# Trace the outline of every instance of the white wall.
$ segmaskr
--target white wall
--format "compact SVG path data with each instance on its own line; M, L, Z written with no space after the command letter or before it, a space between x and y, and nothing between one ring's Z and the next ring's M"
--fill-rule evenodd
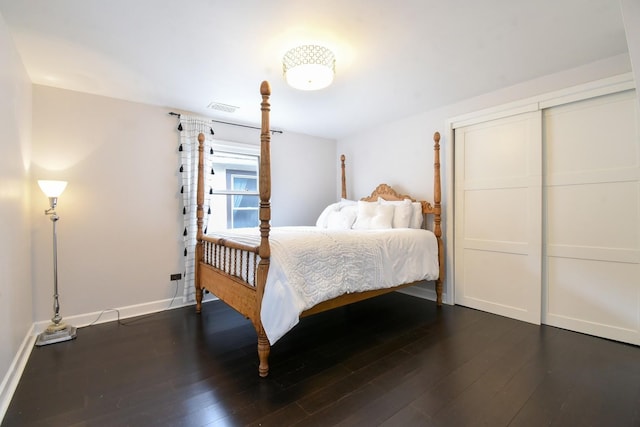
M336 149L336 141L286 132L282 134L275 134L271 140L271 163L272 185L271 203L272 211L272 225L276 226L289 225L315 225L318 216L329 203L339 200L340 194L335 182L339 179L339 161Z
M425 112L400 120L384 124L337 141L338 152L345 154L350 165L348 172L350 197L357 198L367 195L381 182L387 183L403 193L407 193L420 199L433 200L433 146L432 139L434 131L438 131L442 134L441 145L442 179L444 220L443 225L446 234L447 225L446 219L449 202L447 198L448 189L446 179L452 167L446 160L452 158L446 128L447 120L464 114L521 100L542 94L629 72L631 68L628 55L624 54L581 67L533 80L451 105ZM452 275L447 270L446 285L450 287L449 279ZM449 237L445 234L444 238L446 246Z
M21 344L30 330L33 322L30 255L31 247L30 222L30 190L29 173L31 154L31 84L3 19L0 14L0 152L0 224L0 322L3 332L2 343L0 347L0 420L17 380L12 374L10 368L21 348Z
M37 187L36 180L41 178L64 179L70 183L58 203L58 269L62 314L64 318L103 310L169 299L176 289L168 274L182 271L182 220L179 205L179 170L177 118L169 115L169 109L36 85L33 89L33 179L31 185L34 195L32 204L34 237L33 265L35 320L42 321L51 317L51 223L42 213L48 202ZM272 137L273 225L312 224L324 205L337 198L335 190L335 170L326 167L335 157L335 142L286 132ZM259 131L213 123L216 137L223 140L259 144ZM256 109L260 103L259 93L256 97Z

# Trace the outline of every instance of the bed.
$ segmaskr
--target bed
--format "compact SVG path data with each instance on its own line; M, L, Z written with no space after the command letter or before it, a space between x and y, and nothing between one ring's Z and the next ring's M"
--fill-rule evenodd
M444 254L441 225L441 201L439 132L434 134L434 203L416 200L408 195L400 194L386 184L381 184L368 196L356 201L348 201L346 191L345 157L341 156L342 200L327 207L314 227L271 227L270 189L270 87L267 81L261 83L261 138L259 180L259 228L253 229L216 231L205 235L203 231L204 205L204 135L199 135L199 153L197 185L197 232L195 276L196 312L201 313L204 291L210 292L250 320L256 330L260 377L266 377L269 372L268 360L271 346L298 322L299 318L394 291L426 281L435 281L437 304L441 306L444 274ZM433 223L433 231L425 230L428 223ZM417 227L416 214L421 218ZM306 287L294 288L299 283Z

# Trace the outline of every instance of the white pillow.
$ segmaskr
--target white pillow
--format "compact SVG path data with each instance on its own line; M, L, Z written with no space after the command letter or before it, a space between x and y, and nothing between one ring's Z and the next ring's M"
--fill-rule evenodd
M424 216L422 212L422 204L419 202L412 202L413 210L413 214L410 223L409 227L413 229L421 229L423 224Z
M392 224L392 228L409 228L413 217L414 212L414 208L410 199L406 199L399 201L388 201L382 198L378 198L378 203L385 205L390 205L394 206L394 212Z
M340 202L333 203L327 206L322 212L318 218L316 222L316 227L323 228L328 228L328 224L329 214L333 212L339 211L344 208L350 206L357 206L357 201L350 200L342 198ZM349 228L352 226L350 224Z
M337 211L338 211L340 207L340 203L333 203L329 205L322 211L316 222L316 226L321 228L325 228L327 227L327 223L328 217L330 212Z
M353 226L354 229L385 229L392 228L392 224L394 211L394 206L390 205L383 205L376 202L372 202L358 201L358 206L357 217Z
M351 229L353 225L357 215L357 207L356 204L344 207L342 209L329 212L327 219L326 229Z

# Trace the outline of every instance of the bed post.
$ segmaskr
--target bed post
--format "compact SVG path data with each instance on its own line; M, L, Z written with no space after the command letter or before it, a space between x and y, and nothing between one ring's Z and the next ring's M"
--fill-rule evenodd
M261 322L261 306L270 260L270 252L269 239L271 212L270 204L271 186L270 161L270 128L269 117L270 109L269 98L271 91L268 81L262 81L260 91L262 97L261 110L262 114L261 125L261 152L259 178L260 208L259 207L260 230L261 239L259 249L260 261L257 270L257 300L255 318L255 326L258 337L259 375L265 378L269 373L268 359L270 351L270 344Z
M203 133L199 133L198 138L198 165L197 188L197 233L196 237L197 241L195 249L195 275L194 279L196 303L196 312L200 314L202 306L203 292L200 283L200 262L203 258L203 246L202 242L203 232L203 219L204 215L203 211L204 199L204 175L203 171L204 165L204 145L205 137Z
M443 284L445 271L444 254L444 250L442 238L441 219L441 194L440 149L440 136L439 132L435 132L433 137L434 141L434 233L437 239L438 245L439 269L439 276L436 282L437 305L442 306L442 300Z
M340 157L341 163L341 187L342 187L341 191L341 195L342 199L346 199L347 197L346 184L345 163L345 156L343 153Z

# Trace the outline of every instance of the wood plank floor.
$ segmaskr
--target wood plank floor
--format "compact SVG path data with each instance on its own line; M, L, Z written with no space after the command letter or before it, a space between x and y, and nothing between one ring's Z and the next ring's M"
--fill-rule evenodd
M1 426L286 426L374 426L640 426L640 348L545 326L541 327L457 306L436 307L435 303L396 293L306 318L271 349L271 375L265 380L257 376L256 334L249 322L220 302L206 303L200 316L190 307L80 329L76 340L34 349Z

